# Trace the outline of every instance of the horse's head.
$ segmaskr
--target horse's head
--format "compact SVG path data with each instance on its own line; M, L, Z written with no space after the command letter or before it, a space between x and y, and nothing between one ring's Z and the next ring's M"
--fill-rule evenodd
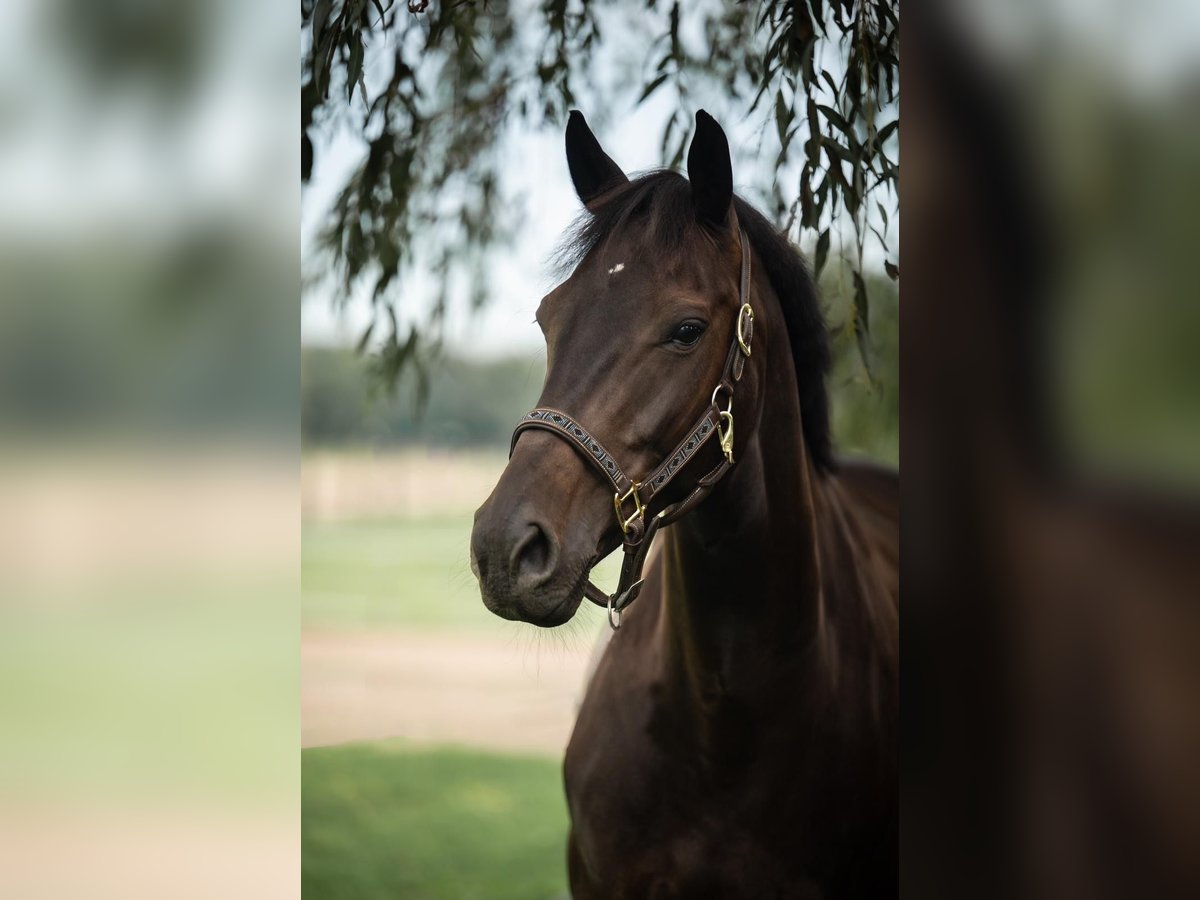
M689 430L713 403L712 394L728 358L739 311L739 277L742 249L733 201L731 164L727 139L715 120L700 111L688 161L688 178L661 172L630 181L600 146L579 113L572 112L566 131L567 160L575 187L588 212L575 235L576 266L571 276L542 300L536 318L546 338L548 369L539 406L563 411L595 437L633 480L644 477L687 439ZM541 430L523 430L495 490L476 514L470 551L486 607L503 617L550 627L568 621L579 606L591 567L621 543L622 530L614 514L614 489L571 442Z

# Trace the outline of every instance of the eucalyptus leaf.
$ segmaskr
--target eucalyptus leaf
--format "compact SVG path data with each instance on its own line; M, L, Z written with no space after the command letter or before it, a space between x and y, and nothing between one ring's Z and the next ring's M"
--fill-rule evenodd
M830 244L830 237L829 228L820 231L814 254L813 271L814 278L818 278L823 270L825 265Z

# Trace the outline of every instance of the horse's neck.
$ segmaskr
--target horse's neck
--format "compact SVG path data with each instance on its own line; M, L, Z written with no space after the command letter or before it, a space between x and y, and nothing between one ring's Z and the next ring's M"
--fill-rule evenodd
M774 368L759 382L774 388L765 392L758 424L729 473L693 513L670 529L664 552L664 603L659 632L669 679L707 707L723 693L739 693L739 685L761 684L764 678L788 675L787 667L814 656L806 651L819 639L823 621L818 519L822 487L812 472L803 442L797 393L780 387L794 380L785 344L771 348Z

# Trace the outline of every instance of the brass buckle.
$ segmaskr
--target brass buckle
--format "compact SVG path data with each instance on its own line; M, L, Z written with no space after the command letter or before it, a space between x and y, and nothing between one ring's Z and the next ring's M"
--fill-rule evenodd
M731 466L734 462L733 454L734 432L734 418L732 414L732 390L728 389L724 383L717 386L712 395L711 402L716 406L719 393L724 389L728 394L727 408L723 411L718 409L719 419L717 426L720 447L727 461Z
M614 506L617 518L623 533L628 535L630 526L635 522L644 518L645 508L638 493L641 486L641 482L634 482L629 490L624 494L618 493L614 495ZM622 510L623 504L632 496L636 509L630 517L626 518Z
M736 327L736 336L738 344L743 354L747 357L751 356L750 342L752 334L754 315L751 305L747 302L743 304L739 312ZM751 334L745 334L748 326Z

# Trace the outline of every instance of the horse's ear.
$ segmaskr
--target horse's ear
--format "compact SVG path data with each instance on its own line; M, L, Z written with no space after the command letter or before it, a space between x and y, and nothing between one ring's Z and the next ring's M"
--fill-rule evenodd
M571 110L566 129L566 151L568 166L575 189L583 204L591 210L593 201L612 189L628 182L628 178L619 167L603 150L588 126L582 114L577 110Z
M705 110L699 110L696 115L696 131L688 155L688 174L698 218L704 223L711 226L724 227L730 222L730 214L733 197L731 160L727 138L719 124Z

